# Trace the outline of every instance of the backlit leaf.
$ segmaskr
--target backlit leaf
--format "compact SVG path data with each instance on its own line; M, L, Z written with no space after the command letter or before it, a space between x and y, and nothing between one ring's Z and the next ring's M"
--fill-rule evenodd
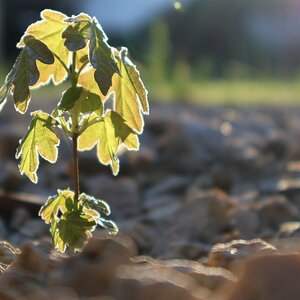
M94 18L91 24L91 32L89 48L89 56L91 64L96 70L94 74L94 77L103 95L106 95L110 88L112 84L112 78L115 73L119 77L120 72L115 60L111 47L108 45L107 41L108 39L101 27Z
M92 231L96 228L97 224L105 228L109 229L112 234L116 233L118 229L115 223L101 217L101 213L110 214L110 209L107 203L102 200L99 200L83 193L79 197L78 202L74 202L74 192L67 190L58 190L58 195L49 198L45 205L40 210L39 214L47 224L51 223L50 231L52 236L54 247L61 252L64 252L68 246L73 252L80 251L92 235Z
M69 62L69 53L68 49L64 45L64 40L62 39L62 35L63 31L67 28L69 24L63 21L68 17L65 15L57 11L46 9L41 12L41 16L42 20L35 23L29 26L18 44L18 47L23 47L25 37L29 35L33 36L47 45L50 50L54 53L68 66ZM38 68L41 74L40 79L35 83L38 85L47 83L52 76L54 84L58 84L65 79L67 75L66 71L57 59L55 57L55 63L49 66L38 63Z
M98 225L102 226L104 228L109 230L111 234L115 234L118 232L118 228L116 224L112 221L106 219L101 216L103 212L106 216L109 216L111 212L109 206L105 201L97 199L83 193L79 196L79 201L83 208L83 212L88 215L92 216L94 218Z
M52 163L56 162L58 153L59 138L51 126L55 125L57 122L49 115L43 112L39 111L33 114L33 118L29 127L29 129L25 137L21 140L20 145L17 150L16 158L21 158L21 161L19 167L21 174L25 174L32 182L36 183L38 178L36 173L39 165L39 155L48 161Z
M52 237L53 244L55 249L56 249L62 253L64 253L66 249L66 246L63 240L60 238L59 233L57 226L59 221L59 219L54 220L53 218L50 228L50 230Z
M95 70L94 73L94 77L103 95L106 95L112 84L112 78L115 73L119 74L120 72L115 59L112 49L107 42L108 39L100 25L95 18L92 19L87 16L83 17L78 17L70 18L69 21L73 23L64 31L63 37L66 39L65 44L70 51L75 51L84 48L88 40L89 42L89 59L91 64Z
M113 77L113 84L112 89L115 93L115 109L126 121L129 126L140 134L143 130L144 123L143 118L143 113L148 114L149 110L147 95L148 93L144 86L143 82L141 80L140 75L135 65L131 62L127 56L127 48L123 48L117 56L119 69L121 74L121 76L115 74Z
M94 230L97 224L94 218L88 215L83 214L78 211L71 211L73 212L68 212L63 215L57 224L56 231L56 243L55 247L59 249L62 252L64 252L67 246L75 252L81 250L89 239L91 238L92 234L91 232Z
M110 209L109 205L104 201L103 200L95 199L94 197L86 195L84 193L80 195L79 200L82 201L82 205L88 208L89 209L95 210L101 213L103 213L107 216L109 216L111 212Z
M92 149L97 144L97 154L99 161L105 165L111 165L114 176L119 172L119 160L116 154L118 149L121 144L124 144L127 149L132 150L138 150L139 146L139 143L137 135L134 132L124 121L120 115L113 111L108 111L103 119L101 119L97 122L88 127L79 137L78 142L78 147L79 151L84 151ZM91 123L96 117L97 116L92 116Z
M83 207L83 213L92 217L96 220L101 217L100 216L100 215L96 210L87 208L88 207Z
M119 230L115 222L101 218L98 220L98 224L104 228L108 229L110 232L110 233L114 235L118 233Z
M86 45L89 38L90 23L91 19L87 15L83 15L83 14L78 16L74 17L74 22L67 27L62 34L62 38L65 39L64 45L70 50L68 51L77 51L84 48ZM72 21L72 18L68 19Z
M0 104L4 101L10 91L12 91L15 105L16 109L23 114L27 109L30 98L30 86L34 86L41 76L37 67L37 61L39 61L43 64L50 65L54 63L54 58L52 53L45 44L31 36L26 36L24 39L24 47L21 51L12 69L6 78L4 86L0 89Z
M101 92L97 83L95 80L94 76L94 72L95 72L94 68L91 67L81 74L78 80L78 84L83 87L87 90L93 93L98 94L104 103L105 97Z
M62 98L58 105L58 108L62 110L66 111L70 109L74 106L76 101L79 99L83 89L81 88L83 87L72 87L63 93Z
M64 213L68 211L72 205L74 201L74 192L73 192L69 190L58 190L58 195L52 196L54 197L49 197L46 203L42 207L40 210L39 215L45 222L47 224L51 223L53 219L57 218L57 216L59 212Z
M70 111L70 113L76 112L74 114L93 112L97 111L97 114L101 116L103 113L103 104L100 97L96 94L89 91L81 87L72 87L65 91L61 100L58 105L58 109L65 111Z
M83 114L87 113L96 112L98 116L102 116L103 112L103 104L100 97L96 94L89 91L83 88L81 88L81 93L79 97L75 102L71 110L70 109L70 113L74 113L76 114L83 113Z

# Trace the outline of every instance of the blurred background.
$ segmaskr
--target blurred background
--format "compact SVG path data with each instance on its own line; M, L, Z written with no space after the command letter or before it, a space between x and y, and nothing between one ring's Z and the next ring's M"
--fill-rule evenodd
M300 0L145 0L0 0L0 83L11 66L18 52L15 46L28 25L38 20L40 11L46 8L59 10L69 15L84 12L96 16L107 34L111 46L127 46L149 92L150 114L145 119L145 129L140 138L141 146L139 152L126 152L120 155L120 172L117 177L112 176L110 168L100 165L94 151L79 153L81 191L107 201L112 209L112 219L118 224L121 233L115 240L129 240L133 247L126 255L122 247L97 242L85 253L66 264L55 263L64 280L58 280L62 286L69 287L78 297L56 299L84 299L88 296L112 295L120 290L120 296L104 299L121 300L162 299L167 300L224 299L191 296L190 292L199 293L199 289L205 287L206 292L213 294L225 283L233 283L240 273L235 273L236 263L270 250L279 253L299 253L300 245L300 106ZM39 182L35 185L19 173L15 152L31 121L28 111L24 116L15 112L12 101L8 101L0 115L0 240L6 240L17 246L33 240L47 257L52 248L48 227L37 215L46 198L58 190L72 186L71 142L67 136L61 135L58 163L54 165L40 159ZM55 89L50 85L33 92L29 111L41 109L51 111L67 85L63 84ZM34 268L30 267L29 278L22 276L18 287L19 297L10 299L23 299L23 292L43 288L35 282L45 281L43 266L31 285ZM266 281L267 290L278 292L269 283L278 281L264 280L265 272L273 273L272 268L259 263L263 270L252 273L249 286L261 288ZM117 265L126 263L120 257L148 255L159 260L141 257L127 269L116 272ZM290 269L279 265L278 287L292 277ZM252 299L242 284L240 297L231 299ZM10 291L0 275L0 294ZM23 261L40 262L34 255L31 259L28 250ZM185 274L186 278L177 277L179 271ZM251 295L264 295L261 291L254 293L250 290ZM262 299L277 299L277 295L268 297ZM180 259L165 262L161 259Z
M57 9L68 14L77 14L83 11L98 18L110 40L110 44L114 46L126 45L130 50L131 55L139 64L144 78L152 98L162 101L175 100L195 101L204 103L285 102L297 102L300 90L299 86L300 42L300 3L296 0L256 0L250 1L228 0L219 1L215 0L156 0L143 2L136 0L117 0L107 1L103 0L69 1L0 0L0 18L1 22L0 33L2 57L1 70L10 66L17 52L15 45L27 26L34 20L38 20L40 11L45 8Z

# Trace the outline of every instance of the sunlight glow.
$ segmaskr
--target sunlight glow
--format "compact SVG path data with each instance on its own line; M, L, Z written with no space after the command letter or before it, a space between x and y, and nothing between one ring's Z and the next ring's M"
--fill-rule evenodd
M175 10L181 10L182 8L182 3L179 1L174 2L174 6L173 4Z

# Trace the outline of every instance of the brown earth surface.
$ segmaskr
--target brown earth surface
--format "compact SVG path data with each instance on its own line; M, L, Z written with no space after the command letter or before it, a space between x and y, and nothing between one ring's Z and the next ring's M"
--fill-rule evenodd
M121 170L118 177L112 177L109 168L99 165L93 151L80 154L81 191L106 200L112 207L112 218L120 227L120 235L113 237L99 229L82 253L61 255L52 249L49 228L37 216L40 205L58 189L64 189L70 186L71 162L71 147L66 137L62 136L59 160L55 166L41 161L38 186L31 184L28 179L19 175L17 163L14 157L18 142L26 130L30 117L18 115L8 104L0 116L0 240L6 241L0 244L0 299L49 299L150 300L156 299L169 300L292 300L300 299L299 279L300 269L300 108L275 108L199 107L187 104L152 104L151 115L146 118L145 131L141 138L141 148L139 152L123 153L121 157Z

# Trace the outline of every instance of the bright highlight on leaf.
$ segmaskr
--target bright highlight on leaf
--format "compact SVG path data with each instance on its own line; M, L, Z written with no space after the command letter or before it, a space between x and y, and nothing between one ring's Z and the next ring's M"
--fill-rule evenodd
M34 37L42 42L47 45L48 48L68 66L69 64L69 52L64 45L64 41L62 38L62 32L67 28L68 24L64 20L68 17L62 13L47 9L41 12L41 16L42 20L35 23L29 26L17 46L22 48L24 45L24 40L26 36L30 35ZM49 66L42 64L38 64L38 69L42 75L38 82L36 82L36 85L44 84L48 82L52 77L54 83L57 84L61 83L67 76L67 72L57 58L55 58L55 63Z
M148 101L147 96L147 92L140 78L140 75L135 66L128 57L128 52L126 48L123 48L120 52L118 56L118 65L121 72L121 76L115 75L114 74L112 90L113 90L115 94L115 107L116 111L124 118L129 126L137 132L142 133L144 124L142 113L148 114L149 112Z
M48 198L47 202L46 203L41 209L39 213L39 214L46 224L52 223L52 219L54 219L58 218L58 214L61 213L63 214L68 211L68 207L72 207L74 203L74 192L67 190L58 190L58 195Z
M139 143L137 135L134 132L124 121L120 115L113 111L108 111L103 119L96 122L98 116L94 115L91 119L91 125L80 135L78 143L78 150L81 151L91 150L97 144L97 154L99 161L105 165L110 165L115 176L119 171L119 160L116 154L120 145L124 144L127 149L132 150L139 150Z
M115 73L120 74L112 49L107 42L107 37L95 18L92 19L85 15L80 15L69 20L73 22L64 32L62 37L66 39L65 46L71 51L76 51L85 47L87 41L89 41L89 59L92 66L96 71L94 73L94 78L98 85L103 95L106 95L112 83L112 77Z
M88 240L92 237L92 232L95 228L97 224L94 219L94 218L88 215L83 214L77 211L71 211L73 212L68 212L64 214L57 224L57 231L53 234L57 234L58 244L62 248L58 249L62 252L64 252L67 246L75 252L83 248Z
M49 115L40 111L33 114L33 119L30 125L28 132L21 142L16 154L17 159L21 157L21 161L19 167L21 174L25 174L32 182L36 183L38 178L36 173L39 165L39 155L49 162L53 163L57 162L59 139L52 127L57 124L55 120Z
M45 205L41 209L39 213L41 217L47 224L51 223L51 230L53 241L55 248L61 252L65 252L66 248L68 247L75 252L81 250L89 239L91 238L93 232L98 224L107 229L114 235L118 230L118 229L115 223L102 217L102 213L109 216L110 209L107 203L102 200L99 200L85 194L80 195L78 203L75 202L74 197L74 192L67 190L58 190L58 194L49 198Z
M3 91L0 95L0 99L2 93L3 97L7 97L8 92L11 90L13 91L13 96L16 108L19 112L24 113L27 109L30 98L30 92L29 87L36 84L40 77L40 73L37 67L37 61L39 61L46 65L51 65L54 61L54 57L52 53L45 44L31 36L25 36L24 39L24 47L20 53L11 71L6 78L6 81L4 85L1 90Z
M77 151L86 151L96 147L99 162L105 165L110 165L115 176L119 171L118 151L121 146L135 151L139 149L138 135L142 133L144 126L143 114L149 114L148 95L136 67L129 58L127 49L123 48L119 51L108 44L108 39L101 26L96 19L82 13L77 16L68 17L60 12L45 9L41 14L41 20L29 26L17 46L20 48L20 53L0 90L0 111L8 97L12 93L15 109L22 114L27 111L31 96L31 90L50 82L58 84L68 78L70 85L63 93L51 114L40 111L33 112L30 125L16 152L16 158L20 159L19 169L21 174L25 174L34 183L38 182L37 172L40 160L40 156L51 163L56 163L58 155L59 137L57 131L61 131L73 142L73 164L74 190L58 190L58 194L49 198L38 214L49 225L55 249L64 252L67 248L75 252L81 250L87 242L98 225L106 229L112 234L116 234L119 230L114 222L105 218L110 215L110 206L104 201L79 192Z
M103 112L103 104L98 94L94 93L91 92L83 88L80 95L79 99L77 100L72 108L72 112L79 113L87 113L96 112L98 116L102 116Z

